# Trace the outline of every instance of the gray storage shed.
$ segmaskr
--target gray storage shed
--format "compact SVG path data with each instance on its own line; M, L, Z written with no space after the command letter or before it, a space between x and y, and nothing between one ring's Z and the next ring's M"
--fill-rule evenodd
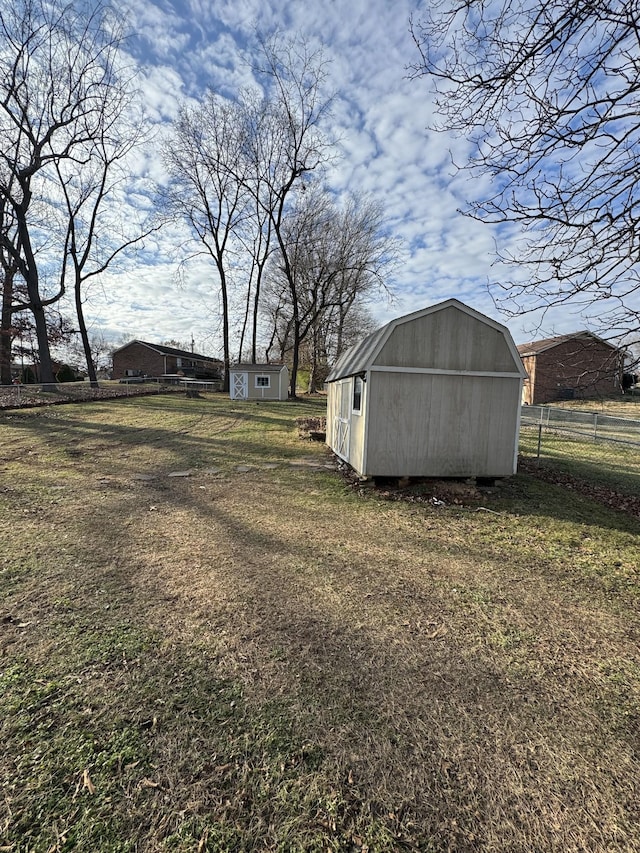
M230 369L230 398L236 400L288 400L289 373L287 366L283 364L266 364L249 363L233 365Z
M522 384L526 374L509 329L454 299L449 300L391 321L343 354L328 375L327 424L327 444L361 476L494 477L508 476L516 472Z

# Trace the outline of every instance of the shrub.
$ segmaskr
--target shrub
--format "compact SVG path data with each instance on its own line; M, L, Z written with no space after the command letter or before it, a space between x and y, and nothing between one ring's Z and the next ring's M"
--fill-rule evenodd
M59 369L56 374L56 378L58 382L71 382L76 381L76 375L74 370L67 364L63 364Z
M35 374L32 368L27 366L22 369L20 375L20 380L22 384L35 384L36 379Z

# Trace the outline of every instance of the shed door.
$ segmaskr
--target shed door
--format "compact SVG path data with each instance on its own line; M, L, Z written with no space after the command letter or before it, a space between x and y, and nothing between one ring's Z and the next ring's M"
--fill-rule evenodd
M339 383L339 399L333 426L333 436L332 447L335 453L346 461L349 461L349 444L350 422L351 400L351 380L344 380Z
M248 373L244 372L235 372L232 374L231 391L231 399L248 399Z

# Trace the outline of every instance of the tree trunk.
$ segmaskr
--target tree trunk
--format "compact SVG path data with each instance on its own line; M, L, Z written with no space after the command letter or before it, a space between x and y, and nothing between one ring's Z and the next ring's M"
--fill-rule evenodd
M24 270L23 274L26 283L30 309L34 318L40 366L39 379L45 391L55 389L56 384L50 352L47 326L45 313L39 286L39 280L37 266L26 221L26 212L31 195L27 185L23 191L24 199L22 208L15 211L18 221L19 240L22 247L24 259Z
M290 395L291 399L297 399L297 374L299 365L300 343L300 324L297 301L294 308L293 327L292 367L290 377Z
M318 329L316 324L313 328L311 337L310 358L310 364L308 388L308 393L311 394L316 393L317 389L318 363Z
M223 392L228 392L230 387L230 367L231 361L230 354L229 331L229 318L228 297L225 273L221 263L218 267L221 281L221 291L223 315L223 352L224 374L222 388Z
M262 268L260 265L258 272L254 296L252 328L251 358L253 363L257 363L257 345L258 323L258 319L260 295Z
M90 387L95 388L99 387L88 334L82 306L81 291L81 282L76 278L75 295L75 304L77 317L87 368L88 375L90 383Z
M2 297L2 308L0 322L0 384L6 385L11 384L12 379L11 372L11 362L12 336L11 332L12 320L13 271L4 269L4 275Z
M39 377L43 392L44 391L56 389L57 381L53 372L53 364L51 359L48 336L45 312L39 297L31 307L36 327L36 336L37 340L40 366Z

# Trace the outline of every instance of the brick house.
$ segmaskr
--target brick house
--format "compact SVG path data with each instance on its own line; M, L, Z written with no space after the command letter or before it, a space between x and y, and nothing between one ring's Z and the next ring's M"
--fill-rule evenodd
M532 405L562 400L595 398L609 395L621 390L623 363L623 351L587 330L575 333L527 343L517 346L528 376L523 387L523 403Z
M157 377L182 373L186 377L204 380L220 380L222 373L223 362L217 359L163 345L134 340L123 346L113 352L113 379L120 379L128 377L144 376Z

